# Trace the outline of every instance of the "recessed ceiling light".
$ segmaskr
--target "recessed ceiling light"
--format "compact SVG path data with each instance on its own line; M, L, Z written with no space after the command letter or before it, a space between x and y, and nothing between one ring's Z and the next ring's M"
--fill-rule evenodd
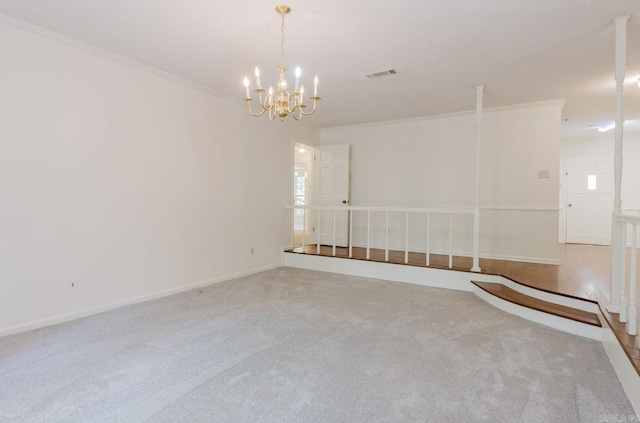
M615 128L615 121L612 121L596 126L599 132L606 132L610 130ZM624 121L624 124L628 123L626 122L628 121Z
M605 132L615 128L615 121L610 121L612 122L608 122L597 127L598 131L601 132Z

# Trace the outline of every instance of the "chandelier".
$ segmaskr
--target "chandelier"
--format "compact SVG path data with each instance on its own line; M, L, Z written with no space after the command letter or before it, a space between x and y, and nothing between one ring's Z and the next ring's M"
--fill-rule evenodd
M277 69L279 72L279 78L277 82L277 92L274 92L273 87L269 88L268 94L264 97L265 90L261 85L259 68L255 67L256 88L254 91L257 95L262 108L261 112L253 113L251 106L252 97L251 99L250 83L247 77L244 78L244 84L246 91L245 101L247 102L249 113L257 118L268 112L269 119L274 120L277 116L283 121L288 115L292 115L295 120L300 120L303 116L312 114L316 109L317 103L321 98L317 95L318 79L317 74L314 79L314 87L313 96L310 97L313 103L313 108L309 113L304 110L307 106L304 102L304 88L300 83L301 70L298 67L295 71L295 86L292 93L288 91L288 84L284 73L288 70L284 65L284 41L285 15L291 11L290 7L283 5L275 7L276 12L281 15L281 58L280 65Z

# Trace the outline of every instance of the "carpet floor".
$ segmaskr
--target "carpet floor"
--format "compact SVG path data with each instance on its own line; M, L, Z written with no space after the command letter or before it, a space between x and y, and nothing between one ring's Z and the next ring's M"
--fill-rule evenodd
M0 422L462 422L576 422L633 421L635 414L608 360L601 343L559 332L499 311L470 293L281 267L274 270L20 334L0 338Z

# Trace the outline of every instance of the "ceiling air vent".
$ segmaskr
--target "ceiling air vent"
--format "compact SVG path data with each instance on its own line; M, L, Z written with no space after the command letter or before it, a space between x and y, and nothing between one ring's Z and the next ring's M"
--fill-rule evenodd
M386 70L373 73L365 75L367 78L371 79L383 77L393 75L399 73L397 69L389 69L391 70Z

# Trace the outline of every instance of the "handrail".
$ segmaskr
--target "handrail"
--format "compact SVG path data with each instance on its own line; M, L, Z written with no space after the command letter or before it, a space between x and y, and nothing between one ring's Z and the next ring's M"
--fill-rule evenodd
M430 266L430 218L431 214L449 214L448 225L448 248L449 268L453 268L453 238L454 229L453 215L474 215L472 238L475 246L478 240L479 234L478 222L479 208L463 208L459 207L445 208L389 207L380 206L324 205L287 205L285 209L315 211L317 221L316 254L320 254L321 248L321 229L324 229L324 225L321 226L321 211L333 212L332 223L332 246L332 255L336 256L336 225L338 212L348 212L348 257L352 258L353 250L353 225L354 217L353 212L366 212L366 259L371 259L371 213L385 213L385 261L389 261L389 213L403 213L405 221L404 228L405 241L404 246L404 262L408 264L409 252L410 214L426 214L426 250L425 265ZM473 264L472 271L480 272L478 252L474 247L473 256ZM303 229L302 246L304 250L306 246L306 229ZM306 211L303 215L303 227L306 228L307 215ZM330 223L325 220L325 224Z
M614 219L619 222L626 223L628 223L636 225L640 225L640 216L627 214L628 213L621 213L619 214L614 214Z
M317 210L360 211L370 211L393 212L418 212L441 213L465 213L474 214L474 208L425 208L403 207L366 206L361 206L341 205L337 206L325 205L287 205L286 209L304 209Z

